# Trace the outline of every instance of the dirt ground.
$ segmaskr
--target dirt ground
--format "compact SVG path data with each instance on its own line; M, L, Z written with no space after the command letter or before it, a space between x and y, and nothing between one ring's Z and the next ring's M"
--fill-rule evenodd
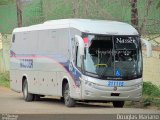
M145 81L149 81L155 84L156 85L160 85L160 57L159 59L160 55L160 51L152 51L152 57L149 58L143 57L143 80Z
M1 87L0 88L0 113L20 114L116 114L126 113L131 114L160 114L160 112L159 110L151 109L131 108L133 107L127 108L112 108L114 107L110 104L101 104L95 103L97 104L78 103L76 106L76 107L71 108L67 108L64 104L57 99L49 98L44 98L39 101L27 102L24 101L21 93L18 93L14 92L7 88Z

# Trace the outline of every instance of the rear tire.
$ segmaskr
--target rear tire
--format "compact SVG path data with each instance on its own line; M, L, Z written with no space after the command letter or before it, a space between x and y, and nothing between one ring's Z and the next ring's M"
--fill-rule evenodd
M64 102L67 107L74 107L76 103L74 99L70 97L70 92L69 85L67 82L64 86L63 96L64 98Z
M22 88L23 96L24 100L28 102L32 101L34 99L34 95L28 92L28 84L26 79L23 84L23 90Z
M123 108L125 102L123 101L114 101L112 102L114 107L117 108Z

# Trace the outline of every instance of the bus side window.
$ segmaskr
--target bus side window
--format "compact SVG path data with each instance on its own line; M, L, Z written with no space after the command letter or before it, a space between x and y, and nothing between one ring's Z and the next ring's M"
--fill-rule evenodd
M15 41L15 34L13 34L12 39L12 43L16 42Z

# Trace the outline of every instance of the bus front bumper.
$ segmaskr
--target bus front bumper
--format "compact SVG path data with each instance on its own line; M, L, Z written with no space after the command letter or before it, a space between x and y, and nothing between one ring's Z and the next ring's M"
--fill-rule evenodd
M139 101L141 99L142 95L142 90L143 86L141 82L140 84L130 86L120 87L114 87L102 86L94 84L88 84L83 85L82 94L82 99L85 100L91 100L108 101Z

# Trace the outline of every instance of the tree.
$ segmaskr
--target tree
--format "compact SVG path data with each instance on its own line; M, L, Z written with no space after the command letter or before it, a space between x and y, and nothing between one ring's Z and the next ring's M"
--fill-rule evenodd
M77 18L79 14L80 1L78 0L74 0L70 1L72 2L72 13L74 18Z
M144 18L142 19L142 23L143 24L139 25L138 12L137 4L137 0L132 0L130 1L131 5L131 22L133 26L137 29L140 34L142 34L147 21L147 16L148 18L150 8L153 1L154 0L148 0L146 3L146 12L144 14Z
M159 9L160 7L160 0L159 1L156 8Z
M6 4L12 3L16 1L17 11L17 15L18 27L21 27L22 25L22 15L21 4L21 0L0 0L0 5L8 5Z
M2 57L0 62L1 62L1 69L0 69L0 74L1 72L5 72L5 68L7 67L5 65L7 65L5 64L5 59L4 59L4 42L8 42L7 44L9 44L10 41L9 41L10 39L7 40L7 35L5 34L0 33L0 35L1 36L0 38L2 43L2 50L0 52L2 52L2 54L1 54L2 56L0 56L0 57ZM0 5L7 5L7 4L13 3L15 0L0 0ZM4 67L2 67L2 64ZM4 69L2 70L2 68Z
M142 34L143 31L145 26L146 26L147 21L147 17L148 17L151 5L153 1L154 0L147 0L149 1L145 3L147 4L146 7L146 13L145 11L144 16L141 26L139 28L139 32Z
M7 4L12 3L16 0L0 0L0 5L6 5Z
M20 0L16 0L17 14L17 19L18 27L22 27L22 6L21 8L22 5Z
M138 13L137 4L137 0L132 0L130 1L131 7L131 23L139 32L138 25Z

